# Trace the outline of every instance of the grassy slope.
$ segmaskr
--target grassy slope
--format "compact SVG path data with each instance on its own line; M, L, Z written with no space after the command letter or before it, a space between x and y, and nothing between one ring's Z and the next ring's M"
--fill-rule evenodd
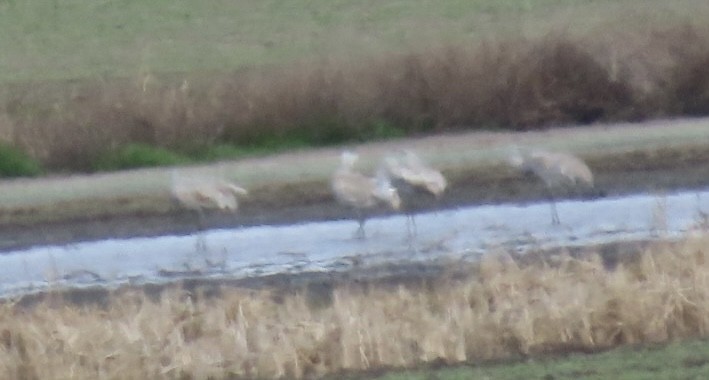
M247 66L286 62L315 55L361 54L407 48L437 41L464 41L492 29L499 31L504 24L516 29L544 30L549 18L569 20L567 24L577 28L585 25L573 16L583 14L585 20L604 17L626 2L577 0L498 1L494 0L463 1L459 0L436 1L432 0L356 1L306 0L278 1L245 0L237 1L213 1L208 4L197 1L144 1L32 0L0 2L0 82L94 77L99 75L118 76L144 75L149 72L182 72L231 69ZM673 14L684 15L698 0L681 0L669 6L654 0L646 8L667 8Z
M699 379L709 377L709 342L700 340L645 348L631 348L625 347L602 353L589 355L575 354L560 358L547 359L479 366L471 366L413 371L392 372L376 378L382 380L419 380L430 379L445 380L468 379L553 379L557 380L566 379L614 379L623 380L656 379Z

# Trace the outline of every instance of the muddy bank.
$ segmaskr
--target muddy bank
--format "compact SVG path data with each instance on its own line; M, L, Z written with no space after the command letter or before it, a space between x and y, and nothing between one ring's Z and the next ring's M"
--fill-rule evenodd
M583 198L613 196L639 192L662 193L674 190L709 187L709 149L691 150L669 150L649 156L634 153L610 156L590 161L589 165L596 169L597 192L568 194L567 198ZM194 213L175 208L164 213L138 212L126 215L100 217L84 219L79 218L35 224L5 225L0 233L0 249L12 249L37 244L58 244L111 237L127 237L193 233L196 228ZM336 203L327 190L328 184L320 181L256 193L245 202L237 215L213 213L207 217L207 229L268 224L287 224L308 221L351 218L350 212ZM494 204L508 202L527 202L546 198L546 190L539 180L520 176L506 168L495 167L448 173L452 185L440 203L441 209L480 204ZM386 212L372 213L382 215Z

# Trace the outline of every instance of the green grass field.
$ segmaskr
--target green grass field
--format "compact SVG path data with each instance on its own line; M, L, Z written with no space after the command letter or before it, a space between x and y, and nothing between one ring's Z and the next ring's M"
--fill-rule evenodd
M197 70L229 70L252 65L277 64L318 55L360 54L393 50L405 50L424 41L463 40L495 27L503 20L522 15L538 18L561 9L599 3L588 0L542 0L528 1L396 0L392 1L266 0L212 1L208 3L185 0L170 1L7 0L0 2L0 82L52 79L70 79L100 76L132 76L152 72L191 72Z
M185 0L170 1L6 0L0 3L0 82L54 79L70 79L103 76L133 76L151 72L188 72L204 70L229 70L247 66L283 63L315 56L363 55L392 50L406 51L430 43L468 41L472 37L509 28L517 30L545 30L550 20L578 28L613 14L614 7L626 5L630 1L592 0L473 0L392 0L388 1L306 0L251 0L202 2ZM700 0L673 1L671 5L653 0L644 3L645 9L667 9L666 15L689 15Z
M621 380L680 379L705 379L709 377L709 342L701 340L650 347L625 347L598 354L574 354L558 358L539 359L480 366L464 366L436 369L425 369L413 371L396 371L380 376L351 377L350 379L409 380L448 380L481 379L510 380L516 379L539 380L560 380L564 379L595 380L613 379Z

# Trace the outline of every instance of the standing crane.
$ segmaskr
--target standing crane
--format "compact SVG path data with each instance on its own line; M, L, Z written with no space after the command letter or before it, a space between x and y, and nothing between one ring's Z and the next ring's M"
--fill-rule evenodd
M248 190L227 181L220 179L208 177L193 177L181 176L177 171L177 169L173 169L172 173L171 193L173 200L180 204L184 208L195 211L198 218L198 225L200 232L204 230L205 226L205 217L204 212L208 209L213 209L235 213L238 208L238 197L248 195ZM206 244L201 238L198 242L198 248L202 249L206 249Z
M515 147L508 158L508 161L510 165L524 172L533 174L540 178L545 184L549 193L552 216L552 224L556 225L560 224L555 202L555 189L566 187L575 187L580 185L590 188L594 187L593 175L590 169L584 161L570 154L565 153L536 150L524 152Z
M341 161L331 180L331 187L336 200L340 203L354 209L359 227L354 237L361 239L365 238L364 226L366 219L365 211L385 203L393 209L398 210L401 202L397 190L392 185L390 180L385 171L380 169L375 177L369 177L355 171L354 165L358 159L358 155L349 151L341 153Z
M415 214L416 210L426 206L433 200L437 201L441 197L447 186L447 181L441 172L426 165L413 151L407 150L402 150L395 156L387 156L384 161L384 166L391 177L393 185L398 191L403 200L407 218L407 233L409 238L416 235L417 231L415 219Z

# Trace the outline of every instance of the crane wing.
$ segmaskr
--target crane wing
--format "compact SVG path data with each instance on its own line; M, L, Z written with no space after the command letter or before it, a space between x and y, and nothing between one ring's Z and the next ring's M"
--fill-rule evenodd
M357 173L339 173L333 178L332 185L333 191L337 199L344 203L357 207L371 207L374 203L373 194L376 185L373 180Z

